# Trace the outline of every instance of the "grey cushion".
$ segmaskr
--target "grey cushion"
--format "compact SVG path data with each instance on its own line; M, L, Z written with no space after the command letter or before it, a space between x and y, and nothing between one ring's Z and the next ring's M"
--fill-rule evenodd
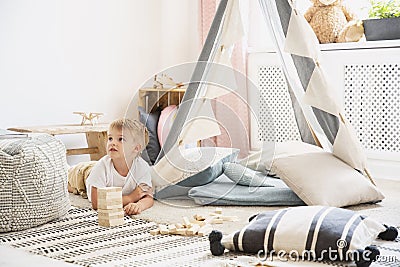
M237 163L231 162L227 162L223 164L224 174L235 183L240 185L258 187L256 186L271 187L278 185L278 186L283 182L278 179L274 179L268 176L261 172L253 170L242 165Z
M231 234L223 237L222 244L228 249L234 251L242 251L248 253L254 253L263 252L269 255L274 252L284 254L284 252L295 255L316 256L306 259L311 260L316 259L321 260L336 257L337 260L351 260L350 256L355 249L363 249L372 243L380 233L387 229L381 224L367 217L358 214L352 211L340 208L321 206L305 206L303 207L294 207L261 213L251 220L249 224L242 229Z
M246 186L240 185L234 182L224 174L223 174L211 183L201 186L195 187L189 191L188 196L194 200L197 204L206 205L231 205L254 206L273 206L304 205L304 203L282 180L266 176L264 179L266 184L273 184L274 186L263 187L259 186Z
M149 134L149 142L145 150L143 150L142 154L142 158L151 165L153 165L157 158L159 154L161 149L158 137L157 131L158 123L161 111L160 110L156 110L156 111L152 113L148 113L141 107L138 108L139 112L140 122L141 122L147 127Z

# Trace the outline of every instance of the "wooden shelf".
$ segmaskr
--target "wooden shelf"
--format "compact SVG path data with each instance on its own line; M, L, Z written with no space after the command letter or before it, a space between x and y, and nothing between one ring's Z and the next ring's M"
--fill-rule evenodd
M151 88L140 88L139 91L139 99L138 104L146 110L146 112L154 112L158 108L163 109L170 105L179 105L181 101L186 90L185 88L163 88L159 89Z
M64 125L54 125L38 126L16 127L10 128L7 130L26 133L46 133L54 136L55 135L74 134L85 133L88 147L84 148L73 148L65 150L67 156L73 155L90 154L91 160L98 160L102 157L107 154L106 148L108 124L85 125L75 124L68 124Z

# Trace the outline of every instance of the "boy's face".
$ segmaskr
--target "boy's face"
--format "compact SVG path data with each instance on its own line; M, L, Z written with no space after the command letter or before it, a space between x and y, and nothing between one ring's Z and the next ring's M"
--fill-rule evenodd
M107 153L113 160L118 159L131 159L131 157L135 158L138 154L140 150L140 146L134 139L132 134L127 131L123 131L122 129L110 128L108 132Z

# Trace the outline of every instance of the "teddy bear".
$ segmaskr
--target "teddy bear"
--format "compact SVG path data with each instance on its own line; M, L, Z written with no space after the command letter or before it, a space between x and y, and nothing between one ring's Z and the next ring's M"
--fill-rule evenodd
M303 15L314 31L320 43L357 42L363 37L364 31L362 21L357 19L356 15L343 5L343 0L310 0L314 4Z

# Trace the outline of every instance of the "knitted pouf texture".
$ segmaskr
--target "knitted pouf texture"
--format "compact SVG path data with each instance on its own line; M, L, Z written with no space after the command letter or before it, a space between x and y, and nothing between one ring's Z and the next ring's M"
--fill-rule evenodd
M58 140L52 136L47 134L33 134L26 138L4 139L0 141L0 232L18 231L40 225L65 215L70 208L70 202L67 187L67 167L65 146Z

